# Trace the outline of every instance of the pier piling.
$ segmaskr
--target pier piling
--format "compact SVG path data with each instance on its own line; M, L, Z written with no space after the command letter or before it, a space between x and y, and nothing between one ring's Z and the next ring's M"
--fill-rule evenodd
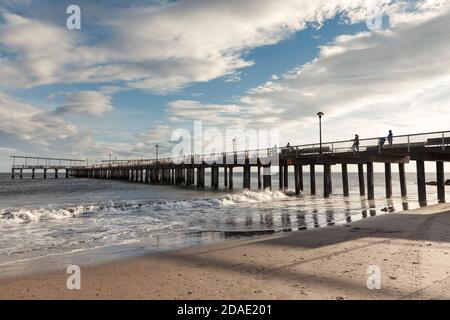
M372 162L368 162L367 165L367 184L368 196L368 200L374 200L374 177L373 164Z
M386 194L386 198L392 198L392 179L391 164L389 163L385 163L385 182Z
M348 173L348 169L347 164L343 163L342 166L342 177L343 189L343 193L344 197L348 197L349 195L349 190Z
M437 181L437 185L438 199L439 203L445 203L446 199L445 198L445 186L444 167L444 162L440 161L436 162Z
M228 185L228 171L227 173L228 169L227 166L224 166L224 187L227 187Z
M271 167L269 166L263 168L263 187L265 191L267 189L272 190L271 169Z
M233 167L230 166L229 169L229 184L228 186L231 191L233 188Z
M258 189L260 190L262 187L261 172L261 167L259 164L257 168L257 172L258 180L257 178L258 184Z
M403 163L399 163L399 177L400 183L401 195L403 198L407 196L406 176L405 171L405 164Z
M284 178L283 172L283 168L284 168L282 164L280 164L279 167L279 189L282 190L283 190L284 186L283 178Z
M323 178L324 176L324 197L329 197L332 191L331 180L331 165L329 164L325 164L324 167Z
M425 165L423 160L418 160L416 161L417 173L417 181L419 200L419 205L422 206L427 206L426 184L425 169Z
M311 164L313 165L310 165L310 191L311 195L315 195L316 193L316 188L315 165Z
M284 175L283 181L284 183L283 188L284 190L288 190L288 180L289 182L288 175L289 177L288 172L288 168L289 168L288 164L285 164L284 167L283 171Z
M294 166L295 190L296 195L300 195L300 190L299 173L299 166L300 165L296 164Z
M358 164L358 176L359 184L360 196L365 196L365 189L364 172L364 168L363 164Z
M304 189L304 183L303 170L303 166L300 162L300 164L298 164L298 174L299 188L302 193Z

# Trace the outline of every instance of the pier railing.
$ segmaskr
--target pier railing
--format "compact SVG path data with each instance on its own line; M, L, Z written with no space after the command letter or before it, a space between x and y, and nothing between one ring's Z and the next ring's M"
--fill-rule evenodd
M351 153L375 150L379 153L391 149L401 149L409 152L415 148L439 147L443 150L450 148L450 130L448 131L441 131L401 135L393 136L393 142L391 146L388 141L386 136L382 137L360 138L358 147L354 146L355 141L354 139L317 143L280 147L275 146L271 148L266 148L228 152L213 153L197 155L189 155L174 157L165 157L157 159L141 159L119 160L104 160L99 163L88 166L93 168L102 167L139 166L162 164L182 163L221 162L225 158L235 157L238 159L246 159L269 158L275 155L283 154L308 155L343 153Z
M30 156L20 156L14 155L10 156L12 161L12 169L55 169L78 168L82 168L86 167L86 161L84 160L61 158L38 157Z

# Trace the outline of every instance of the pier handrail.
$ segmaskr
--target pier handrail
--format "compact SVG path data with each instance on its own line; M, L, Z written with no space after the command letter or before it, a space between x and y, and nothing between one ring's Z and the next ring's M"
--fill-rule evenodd
M93 165L91 167L103 167L123 165L124 163L128 165L142 165L172 163L176 162L181 163L185 160L193 158L198 158L209 161L217 160L223 157L233 156L249 158L268 156L274 152L278 154L288 149L285 147L273 147L235 151L229 152L221 152L197 155L194 154L176 157L170 157L147 159L101 160L101 164ZM394 140L406 138L407 142L402 144L409 150L412 145L420 144L427 147L427 141L412 142L411 138L422 136L441 135L442 143L435 145L442 146L445 150L445 146L450 144L446 142L450 135L450 130L445 131L423 132L422 133L406 134L393 136ZM342 140L322 142L322 148L328 147L326 153L350 152L351 146L339 147L340 144L354 143L354 139L347 140ZM300 152L304 149L308 148L312 149L310 154L319 154L320 143L308 143L310 144L292 145L289 150ZM385 136L380 136L376 137L359 139L360 148L377 147L379 139L386 138ZM360 144L369 141L375 142L374 144L363 146Z
M44 157L30 156L23 156L11 155L10 158L28 159L39 160L47 160L56 161L75 162L86 162L86 160L73 159L55 158Z

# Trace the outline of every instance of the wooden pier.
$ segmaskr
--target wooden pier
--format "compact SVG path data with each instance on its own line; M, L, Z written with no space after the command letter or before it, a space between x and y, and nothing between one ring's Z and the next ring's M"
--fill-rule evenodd
M27 172L31 172L31 178L34 179L36 178L36 172L43 172L43 179L47 179L47 173L50 171L54 172L54 178L58 179L60 171L65 173L65 178L69 178L74 173L76 169L82 168L86 168L85 161L83 160L70 159L56 158L34 157L26 156L11 156L12 161L11 174L11 178L14 179L17 177L22 180L24 171Z
M73 166L81 160L53 159L51 160L72 161L71 166L64 167L67 176L81 178L104 179L141 183L195 186L200 189L205 187L205 174L207 169L211 174L211 189L218 189L221 183L230 190L234 188L233 177L236 167L243 171L243 189L251 189L251 174L252 170L257 172L258 189L272 189L272 167L278 167L279 190L289 189L288 178L291 168L294 173L295 193L298 195L304 192L304 167L309 167L310 175L310 194L316 195L316 167L323 167L323 195L328 198L333 192L332 170L334 166L339 166L342 175L343 197L350 196L348 174L348 166L357 166L359 185L359 194L370 200L375 200L374 175L374 164L379 163L384 164L385 178L385 198L391 198L393 193L392 186L392 165L398 166L401 197L407 197L407 187L405 169L405 164L415 161L416 165L418 198L421 207L427 205L425 162L435 162L438 201L442 203L446 201L445 192L444 162L450 161L450 131L395 136L393 145L379 145L380 138L360 139L359 151L352 150L353 140L348 140L295 146L286 148L250 150L228 153L201 155L173 158L134 160L104 161L96 165ZM12 177L15 171L20 170L20 177L25 169L37 170L37 167L29 166L21 167L13 166ZM56 171L63 167L55 166Z

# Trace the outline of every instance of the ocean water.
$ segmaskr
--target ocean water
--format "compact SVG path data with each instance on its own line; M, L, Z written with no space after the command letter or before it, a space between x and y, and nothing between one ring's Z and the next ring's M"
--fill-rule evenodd
M333 195L327 199L322 198L322 174L317 172L317 196L309 195L309 174L305 172L305 192L297 197L293 191L294 186L293 175L289 177L289 191L278 191L277 174L272 177L273 191L257 191L256 176L252 175L252 190L242 190L242 174L235 172L234 181L235 190L231 192L223 187L223 175L221 171L220 184L222 189L215 191L207 187L202 191L194 187L153 185L102 180L78 179L32 179L26 174L23 180L11 180L9 174L0 174L0 277L4 277L63 268L69 264L88 265L165 250L235 238L280 232L286 232L339 224L397 211L418 208L416 174L407 174L408 196L405 200L400 197L400 188L397 174L393 174L393 199L385 199L384 173L375 173L375 185L376 201L370 202L359 196L357 173L349 173L350 197L343 198L341 177L339 173L333 173ZM436 187L428 186L428 204L437 203ZM435 180L434 174L428 174L427 181ZM210 185L210 178L206 174L206 185ZM447 196L450 200L450 192L448 187Z

